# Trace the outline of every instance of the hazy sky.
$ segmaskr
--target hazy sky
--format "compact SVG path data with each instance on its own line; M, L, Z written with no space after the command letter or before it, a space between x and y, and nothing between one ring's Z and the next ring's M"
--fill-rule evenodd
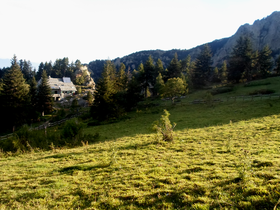
M39 63L65 57L69 58L70 62L79 59L83 64L98 59L112 59L143 50L158 49L166 50L175 49L189 49L195 46L233 35L241 25L246 23L253 24L254 20L263 18L280 9L280 0L274 0L0 0L0 18L1 22L0 45L0 58L12 58L14 54L20 59L24 59Z

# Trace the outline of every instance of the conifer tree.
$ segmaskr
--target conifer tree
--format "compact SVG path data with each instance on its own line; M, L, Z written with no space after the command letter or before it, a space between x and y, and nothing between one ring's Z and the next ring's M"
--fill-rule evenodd
M3 80L3 85L1 93L1 100L2 112L5 116L1 117L5 124L14 130L16 125L19 125L24 122L27 118L27 110L28 100L29 86L26 82L24 78L17 60L15 55L11 61L11 67L5 74Z
M125 64L121 63L120 68L117 74L117 84L119 91L125 91L127 88L128 76L126 72L125 71L126 67Z
M106 120L115 117L119 117L122 113L123 110L119 106L116 100L115 96L117 93L116 72L114 64L110 61L108 59L104 65L102 76L98 81L96 85L96 89L95 98L93 105L91 108L91 114L94 119L101 120Z
M161 60L162 59L158 59L155 66L155 73L158 74L160 73L162 75L164 73L164 69L163 64Z
M173 58L170 63L167 69L168 69L167 75L167 79L172 78L180 77L181 75L181 64L178 59L177 53L175 53Z
M228 78L227 64L226 61L224 61L222 66L220 70L219 71L219 76L220 80L222 83L226 83Z
M43 70L41 80L39 81L38 88L38 108L39 110L42 114L43 117L45 113L50 113L52 110L52 102L53 100L51 94L51 87L49 86L47 74L45 70Z
M162 96L164 91L164 81L162 77L161 73L159 73L156 79L156 84L155 82L154 90L156 95Z
M258 66L259 74L260 74L262 78L266 78L269 75L273 65L271 59L272 59L271 54L272 53L269 47L267 46L265 46L260 52L257 61L258 59Z
M237 82L237 83L241 81L241 79L245 79L249 82L252 78L252 70L253 52L251 42L249 38L241 36L237 41L235 46L234 46L233 50L229 59L229 70L228 68L229 73L228 78L229 80Z
M30 81L30 89L29 93L30 97L30 115L31 119L35 119L37 116L38 103L37 96L38 92L37 85L37 83L35 78L34 75Z
M147 61L145 62L144 67L144 86L145 92L145 96L146 98L148 93L147 91L150 87L151 86L149 85L154 86L156 77L157 75L155 71L155 67L154 65L152 56L150 55Z
M211 71L211 62L212 56L210 48L208 44L206 44L201 52L198 56L195 62L195 65L193 75L193 86L197 88L199 88L205 86L207 81L209 78Z

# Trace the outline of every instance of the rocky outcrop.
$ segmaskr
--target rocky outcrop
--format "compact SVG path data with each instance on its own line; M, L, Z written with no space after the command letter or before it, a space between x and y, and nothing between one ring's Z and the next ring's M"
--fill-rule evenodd
M252 44L254 50L262 50L265 45L268 45L272 51L272 56L275 60L280 54L280 12L274 12L269 16L261 20L257 20L251 25L247 24L240 26L236 33L230 37L217 40L207 43L210 47L212 52L213 57L212 59L214 68L216 66L222 65L223 61L227 59L230 55L234 46L236 45L236 42L240 36L248 36L251 38ZM159 50L151 50L136 52L121 58L117 58L113 60L113 61L117 67L123 62L126 66L127 70L133 71L133 69L137 69L140 63L145 63L150 54L152 56L155 62L160 58L163 63L164 68L167 68L175 53L177 53L179 60L184 60L189 54L194 61L203 48L203 44L194 48L187 50L178 50L176 49L167 51ZM105 61L106 60L97 60L89 63L89 67L94 73L96 79L100 77Z
M80 69L75 71L75 77L76 79L80 77L83 77L84 79L84 83L81 85L91 87L94 89L95 89L95 83L93 79L90 75L90 71L89 73L87 66L81 66Z
M280 54L280 12L274 12L269 16L261 20L257 20L251 25L247 24L240 26L236 33L228 39L224 46L213 55L213 64L214 66L226 59L230 54L232 50L236 43L237 39L241 36L249 36L252 42L252 46L254 50L259 50L259 51L263 49L265 45L268 45L273 52L273 56L274 58Z

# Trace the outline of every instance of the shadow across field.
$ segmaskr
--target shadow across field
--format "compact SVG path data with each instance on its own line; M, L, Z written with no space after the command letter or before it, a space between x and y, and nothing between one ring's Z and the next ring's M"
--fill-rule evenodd
M183 130L188 128L191 129L201 128L220 125L258 118L279 114L280 106L279 100L263 100L265 101L234 102L236 103L228 102L223 102L210 106L203 104L191 104L162 107L152 107L149 109L135 113L130 113L130 119L112 124L89 127L85 129L85 133L90 134L94 134L98 133L100 137L99 141L106 141L126 137L131 137L144 134L149 134L153 133L152 128L153 121L159 120L163 113L163 109L167 109L170 113L170 121L177 124L174 130L177 131Z

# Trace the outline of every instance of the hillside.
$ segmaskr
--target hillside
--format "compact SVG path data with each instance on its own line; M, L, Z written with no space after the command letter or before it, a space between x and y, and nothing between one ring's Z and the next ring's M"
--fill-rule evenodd
M236 43L236 40L241 36L250 36L254 50L261 50L267 44L272 50L272 55L274 59L280 54L280 12L274 12L269 16L261 20L257 20L251 25L247 24L240 26L236 33L231 37L213 41L214 42L207 43L210 47L212 51L213 57L213 66L220 65L229 55L233 47ZM133 70L137 68L141 62L144 63L151 54L155 62L159 57L163 62L164 68L167 68L176 51L180 60L184 59L190 54L193 61L202 49L203 45L201 45L191 49L185 50L174 49L169 51L157 50L151 50L136 52L121 58L117 58L112 61L118 66L121 62L125 64L128 70ZM94 73L93 77L96 79L100 77L103 67L105 60L97 60L89 63L88 66Z
M236 85L232 92L214 96L223 100L211 107L204 104L191 104L191 100L204 98L206 91L202 90L189 95L176 105L171 105L170 101L152 101L158 106L150 107L145 107L129 114L126 120L116 123L85 128L85 134L99 134L99 140L89 146L86 142L81 142L81 146L77 148L60 148L53 145L50 151L41 151L35 148L29 153L7 154L0 152L0 209L156 209L279 209L280 195L279 157L280 115L279 91L280 77L275 77L260 81L256 81L245 88L243 84ZM171 142L166 142L156 139L155 133L150 129L153 122L159 118L164 108L168 109L171 114L170 120L177 123L175 130L175 140ZM226 100L227 98L242 95L248 95L256 90L265 88L276 90L275 97L239 99Z

